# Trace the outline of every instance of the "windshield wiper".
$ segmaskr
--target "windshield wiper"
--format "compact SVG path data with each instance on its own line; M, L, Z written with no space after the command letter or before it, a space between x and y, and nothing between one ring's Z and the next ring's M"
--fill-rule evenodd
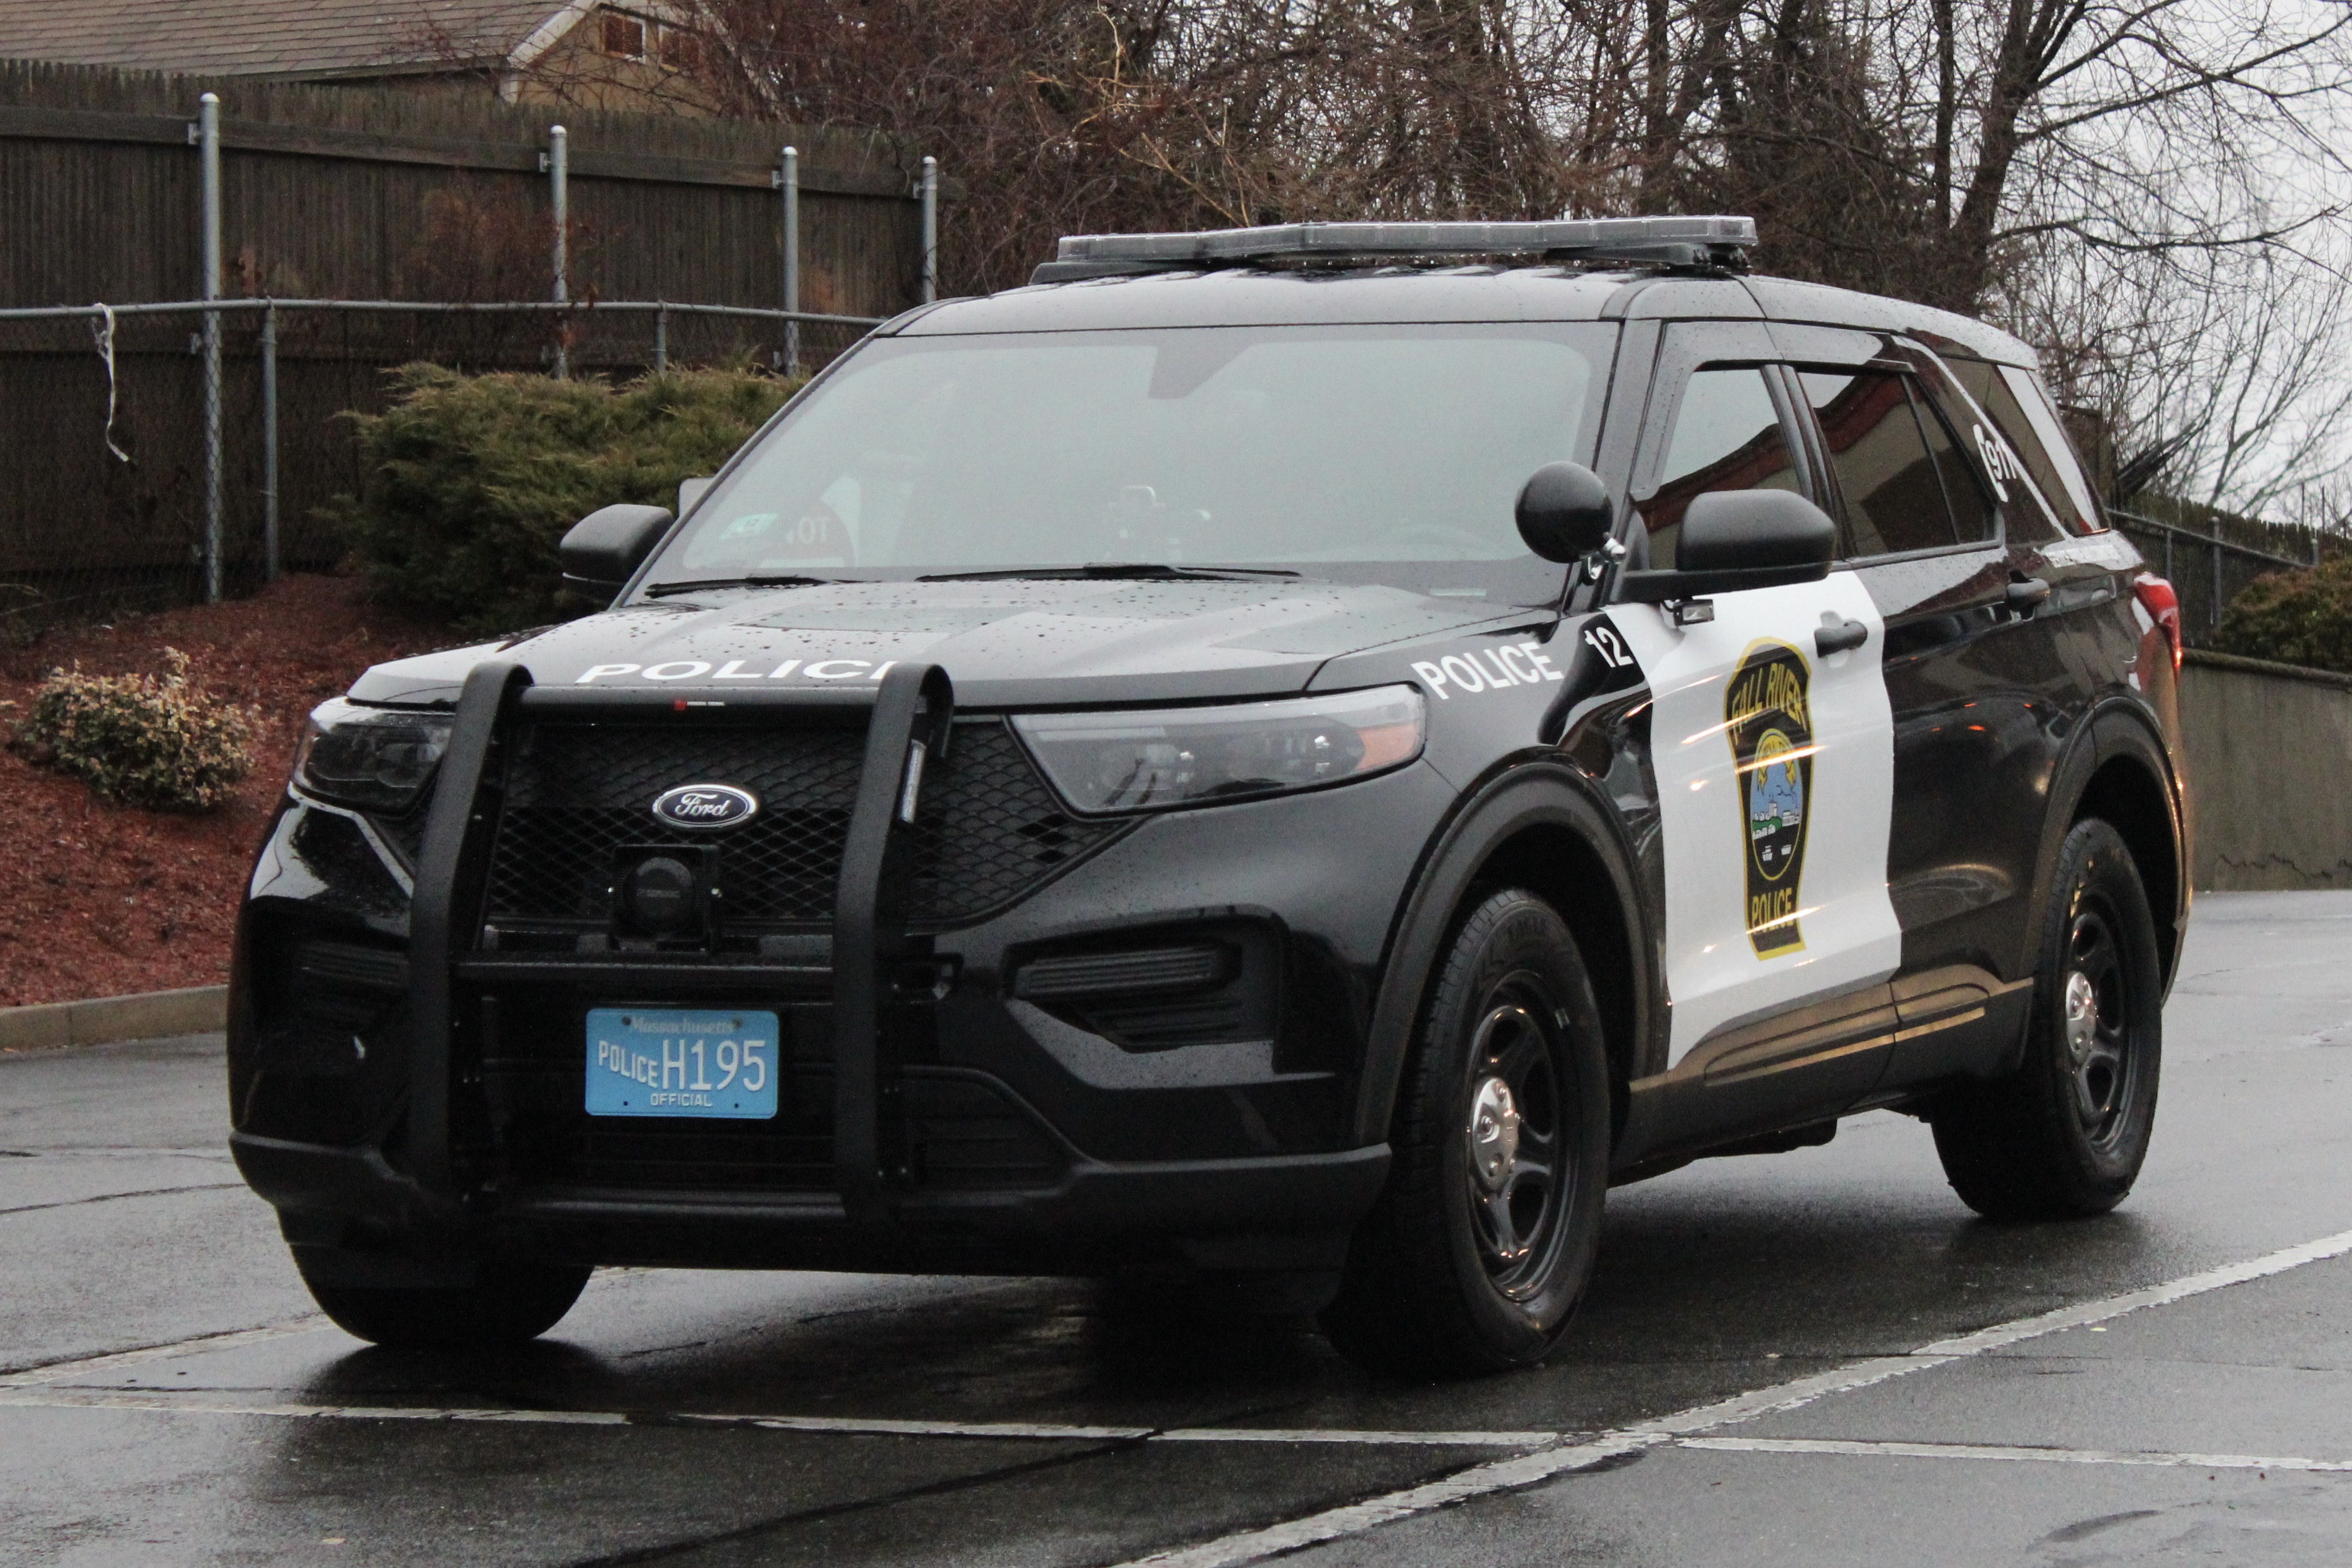
M650 585L641 591L645 598L658 598L699 590L740 587L792 587L832 584L840 580L802 575L748 575L736 577L668 582Z
M1212 566L1195 567L1139 563L1092 563L1076 566L1040 566L926 574L917 581L934 582L1034 579L1095 580L1226 580L1253 577L1299 578L1300 573L1286 569Z

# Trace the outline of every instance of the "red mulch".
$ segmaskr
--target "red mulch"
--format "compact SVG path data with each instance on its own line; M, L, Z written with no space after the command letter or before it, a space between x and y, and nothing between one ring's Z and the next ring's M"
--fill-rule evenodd
M113 625L57 631L28 646L0 649L0 736L11 734L47 670L77 662L89 673L163 672L166 646L191 656L191 676L227 700L260 708L255 771L228 805L204 816L160 814L103 802L81 782L0 751L0 1006L218 984L226 978L233 919L241 889L312 705L342 691L365 666L451 643L447 630L367 603L354 580L298 574L244 600L125 618Z

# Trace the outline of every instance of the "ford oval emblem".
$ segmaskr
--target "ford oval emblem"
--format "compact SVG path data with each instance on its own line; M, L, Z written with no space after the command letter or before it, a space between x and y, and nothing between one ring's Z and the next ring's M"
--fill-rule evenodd
M733 826L749 819L760 810L759 798L750 792L735 786L718 784L694 784L675 787L659 795L650 807L653 815L665 825L686 829L711 829Z

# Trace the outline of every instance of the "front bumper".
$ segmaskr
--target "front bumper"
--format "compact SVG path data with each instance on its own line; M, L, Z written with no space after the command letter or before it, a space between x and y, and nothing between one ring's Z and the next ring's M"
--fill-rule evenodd
M1387 1149L1349 1147L1364 1039L1392 914L1452 791L1423 766L1330 792L1150 818L1016 905L971 926L922 933L894 915L889 889L901 757L927 714L913 679L867 720L864 846L853 820L833 927L750 962L681 963L499 955L477 942L482 837L496 823L496 736L529 696L511 674L471 685L407 893L353 820L296 803L264 849L242 926L230 1035L238 1165L307 1246L373 1248L506 1247L577 1260L710 1266L1085 1269L1160 1260L1229 1268L1331 1268L1386 1175ZM740 1126L589 1127L581 1110L580 1017L587 1008L626 1002L719 1004L777 1009L793 1043L786 1100L797 1120L750 1137ZM1243 955L1234 984L1265 1016L1240 1040L1114 1039L1087 1014L1013 994L1022 966L1042 954L1169 937L1205 933ZM334 1009L312 958L322 936L383 955L373 1000ZM335 1015L289 1051L281 1017L291 1007Z
M307 1245L395 1258L421 1252L509 1252L551 1261L672 1266L937 1271L1092 1271L1132 1265L1179 1264L1202 1269L1281 1270L1337 1268L1354 1224L1380 1194L1391 1156L1384 1146L1333 1153L1115 1165L1079 1161L1050 1188L1027 1191L903 1193L884 1218L858 1221L836 1194L547 1188L449 1209L371 1149L342 1149L237 1133L230 1141L238 1169L255 1191L283 1212L289 1236Z

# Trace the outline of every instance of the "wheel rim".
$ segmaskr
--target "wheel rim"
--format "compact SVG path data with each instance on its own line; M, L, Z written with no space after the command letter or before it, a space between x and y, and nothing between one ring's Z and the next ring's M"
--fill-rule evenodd
M1576 1173L1568 1139L1575 1110L1559 1068L1563 1015L1538 977L1519 973L1496 984L1475 1027L1469 1054L1468 1095L1461 1132L1470 1174L1465 1195L1482 1264L1496 1290L1515 1300L1536 1294L1549 1278L1554 1255L1566 1233L1562 1218L1572 1197Z
M2126 1130L2136 1070L2128 980L2116 915L2103 899L2089 899L2079 904L2068 933L2066 964L2061 989L2059 1026L2074 1114L2087 1142L2104 1150L2116 1142Z

